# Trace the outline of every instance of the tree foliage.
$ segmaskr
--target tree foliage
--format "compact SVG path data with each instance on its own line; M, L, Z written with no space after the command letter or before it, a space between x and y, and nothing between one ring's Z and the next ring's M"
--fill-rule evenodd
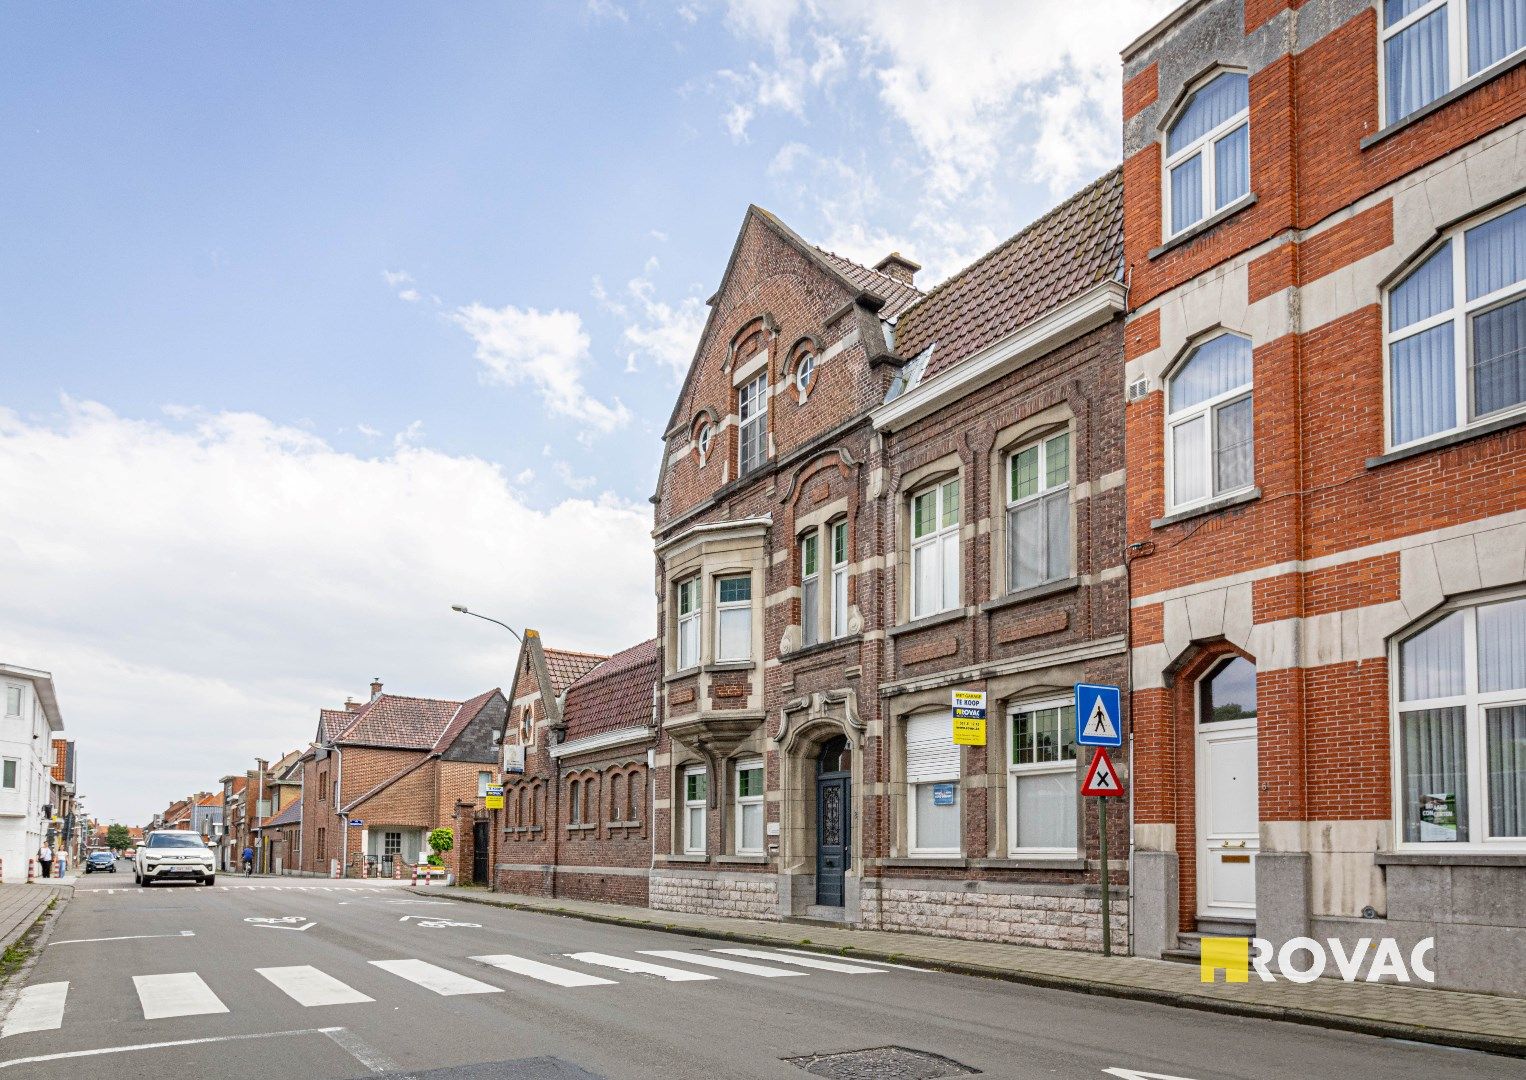
M131 836L128 826L121 824L111 824L107 827L106 836L106 846L115 852L121 852L132 845Z

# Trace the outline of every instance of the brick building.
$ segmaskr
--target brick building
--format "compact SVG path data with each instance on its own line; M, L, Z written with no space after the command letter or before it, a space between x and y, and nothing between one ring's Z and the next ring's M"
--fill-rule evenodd
M1324 937L1436 937L1433 964L1442 985L1518 992L1526 958L1526 368L1526 28L1495 0L1305 0L1193 0L1124 52L1125 235L1129 280L1127 450L1135 765L1135 951L1148 956L1193 946L1193 931Z
M543 648L540 636L531 630L525 636L503 737L507 769L495 860L495 887L513 892L647 905L651 860L649 756L655 744L656 641L648 641L607 657Z
M364 703L348 703L344 710L322 710L313 750L302 760L301 870L328 874L337 866L345 877L377 872L386 876L423 861L429 833L438 826L452 829L455 847L445 857L446 868L460 880L487 881L490 838L484 801L487 787L495 780L499 737L508 705L501 691L494 688L463 703L382 693L381 682L373 682L371 697Z

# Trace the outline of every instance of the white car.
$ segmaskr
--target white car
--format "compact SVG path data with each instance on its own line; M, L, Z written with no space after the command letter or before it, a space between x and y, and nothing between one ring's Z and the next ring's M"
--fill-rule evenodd
M175 830L152 832L138 848L134 858L134 878L139 885L146 887L159 881L176 880L194 880L209 886L215 883L215 865L213 853L197 833Z

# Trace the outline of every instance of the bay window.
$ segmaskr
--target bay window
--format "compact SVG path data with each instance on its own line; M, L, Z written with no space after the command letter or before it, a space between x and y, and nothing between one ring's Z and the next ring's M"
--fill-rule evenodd
M703 766L692 766L685 769L682 776L683 814L683 849L686 854L702 854L706 853L708 782L706 770Z
M801 612L802 644L808 646L820 642L820 575L818 534L813 531L802 536L800 542L801 576Z
M839 521L830 526L832 564L831 573L831 637L836 638L845 636L848 631L848 537L846 521Z
M1223 72L1196 90L1186 100L1183 109L1167 132L1165 170L1169 212L1168 237L1179 233L1249 194L1248 76L1237 72Z
M906 725L906 777L907 843L911 855L953 855L961 851L961 825L959 788L960 758L959 747L953 743L952 712L944 711L910 717Z
M679 583L677 587L677 646L676 669L681 670L697 666L700 661L700 621L701 617L700 578L696 576Z
M738 575L717 578L717 621L716 660L721 662L750 660L752 656L751 639L752 620L751 609L751 575Z
M1470 79L1526 48L1526 7L1518 0L1384 0L1382 11L1381 50L1383 61L1385 123L1391 124L1412 113Z
M1397 823L1402 843L1526 847L1526 596L1455 610L1401 641L1397 646L1396 733L1398 775L1396 782Z
M754 758L738 762L736 766L735 807L736 853L741 854L764 854L764 770L762 760Z
M1253 442L1252 348L1248 340L1235 334L1222 334L1198 345L1168 379L1167 453L1168 457L1168 502L1172 508L1186 507L1252 487L1254 475Z
M1009 589L1018 590L1069 577L1071 570L1070 516L1070 434L1060 433L1015 452L1008 460L1007 536Z
M1458 230L1388 291L1386 327L1391 445L1399 447L1526 407L1526 205L1520 205L1481 223Z
M1074 702L1059 700L1015 707L1009 714L1008 814L1010 854L1075 854L1077 847L1078 791Z
M960 482L957 478L942 482L914 495L911 500L911 617L915 619L952 609L959 604L960 555L959 550L960 506Z
M762 465L766 457L767 441L766 425L768 402L767 370L738 389L739 445L738 476L745 475Z

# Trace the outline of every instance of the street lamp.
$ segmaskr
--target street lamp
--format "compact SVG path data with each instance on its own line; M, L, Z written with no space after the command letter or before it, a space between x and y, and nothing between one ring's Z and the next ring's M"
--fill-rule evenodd
M465 605L450 605L453 611L475 617L495 624L507 630L512 634L523 644L523 639L518 632L506 623L471 611Z

